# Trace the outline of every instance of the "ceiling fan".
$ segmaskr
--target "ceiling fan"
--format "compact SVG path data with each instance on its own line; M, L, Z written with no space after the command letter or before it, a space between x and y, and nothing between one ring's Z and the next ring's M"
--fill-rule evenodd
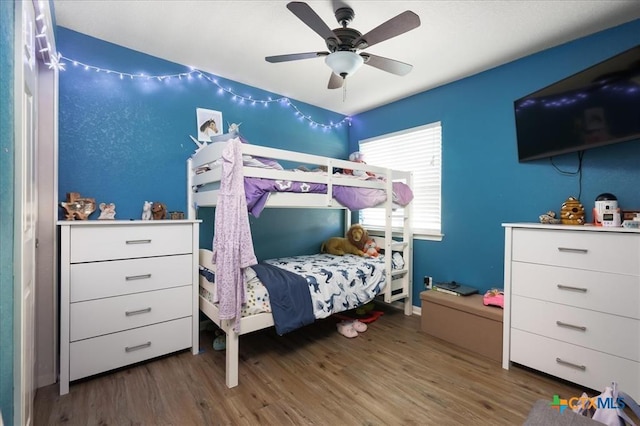
M364 64L371 66L390 73L402 76L411 71L412 65L395 60L359 51L414 29L420 26L420 20L417 14L411 11L406 11L390 19L363 35L355 29L348 27L355 15L353 9L349 7L340 7L335 10L335 16L341 27L331 30L309 5L303 2L289 2L286 7L296 16L325 40L328 51L289 54L265 57L266 61L274 63L321 57L325 57L325 62L332 70L328 85L329 89L341 88L346 78L352 75Z

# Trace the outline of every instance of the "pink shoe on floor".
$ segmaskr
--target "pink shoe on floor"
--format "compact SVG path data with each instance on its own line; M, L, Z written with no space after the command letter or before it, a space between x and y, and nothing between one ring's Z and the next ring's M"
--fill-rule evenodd
M368 327L367 328L367 324L364 323L357 320L354 320L352 324L353 328L358 332L361 333L366 331Z
M483 297L483 304L486 306L496 306L504 309L504 291L497 289L489 289Z
M348 338L354 338L358 336L358 333L353 326L353 322L347 321L343 321L337 324L337 329L340 334Z

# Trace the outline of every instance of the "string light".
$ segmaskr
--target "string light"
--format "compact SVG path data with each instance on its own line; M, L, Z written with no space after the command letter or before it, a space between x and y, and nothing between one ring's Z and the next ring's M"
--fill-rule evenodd
M310 126L314 128L318 127L327 130L341 127L345 125L351 126L351 117L346 117L336 123L330 120L329 124L317 122L302 112L298 106L285 97L276 98L256 99L250 96L244 96L235 92L230 88L224 88L217 80L197 69L192 68L189 72L165 75L155 75L135 74L107 69L87 64L62 56L55 48L50 41L47 34L49 20L47 7L43 1L33 2L36 7L36 36L37 50L43 62L48 68L62 71L66 70L66 64L63 60L72 63L74 67L81 66L87 71L104 72L108 74L116 74L121 81L127 76L131 80L137 79L156 80L161 82L175 78L181 81L185 77L189 80L195 76L206 79L218 88L217 92L222 95L226 93L232 96L232 100L244 105L256 106L260 104L265 108L274 103L291 108L294 115L300 119L308 121Z
M250 96L245 96L237 93L230 87L225 88L214 78L195 68L191 68L190 71L181 73L157 75L146 75L142 73L135 74L99 67L81 62L58 54L55 62L58 69L65 70L65 63L61 60L65 60L70 63L75 67L83 67L87 71L118 75L121 80L128 76L132 80L137 79L154 80L161 81L176 79L181 80L184 78L191 79L196 76L201 79L205 79L217 87L217 93L230 95L232 101L245 105L253 106L260 104L267 108L271 103L281 104L292 109L293 114L301 120L306 120L312 128L319 128L326 130L343 127L341 126L346 125L351 126L351 117L346 117L338 122L321 123L312 119L310 115L304 114L298 106L285 97L275 98L269 97L265 99L257 99Z

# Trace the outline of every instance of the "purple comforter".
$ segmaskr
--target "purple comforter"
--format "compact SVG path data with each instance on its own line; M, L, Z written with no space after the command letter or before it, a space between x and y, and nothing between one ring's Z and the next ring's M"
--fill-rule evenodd
M278 180L259 178L245 177L244 184L248 210L255 217L259 217L266 203L271 192L321 193L326 193L327 188L325 184ZM385 191L381 189L352 187L333 185L333 197L341 204L351 210L358 210L373 207L382 203L386 200ZM393 202L401 206L406 206L413 198L413 193L407 185L401 182L393 182Z

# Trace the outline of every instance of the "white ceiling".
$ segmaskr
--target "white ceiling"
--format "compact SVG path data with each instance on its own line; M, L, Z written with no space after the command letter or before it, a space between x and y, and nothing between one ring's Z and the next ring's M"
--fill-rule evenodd
M287 1L151 0L54 0L56 23L71 30L255 87L347 115L352 115L477 73L548 48L640 17L640 0L473 0L389 1L331 0L307 2L331 29L339 27L333 12L340 4L354 8L355 18L350 26L364 34L389 19L406 10L412 10L420 17L421 27L370 47L366 52L412 64L414 68L408 75L401 77L365 65L347 80L345 100L341 89L327 90L330 70L322 57L274 64L266 62L265 56L326 50L325 41L286 8Z

